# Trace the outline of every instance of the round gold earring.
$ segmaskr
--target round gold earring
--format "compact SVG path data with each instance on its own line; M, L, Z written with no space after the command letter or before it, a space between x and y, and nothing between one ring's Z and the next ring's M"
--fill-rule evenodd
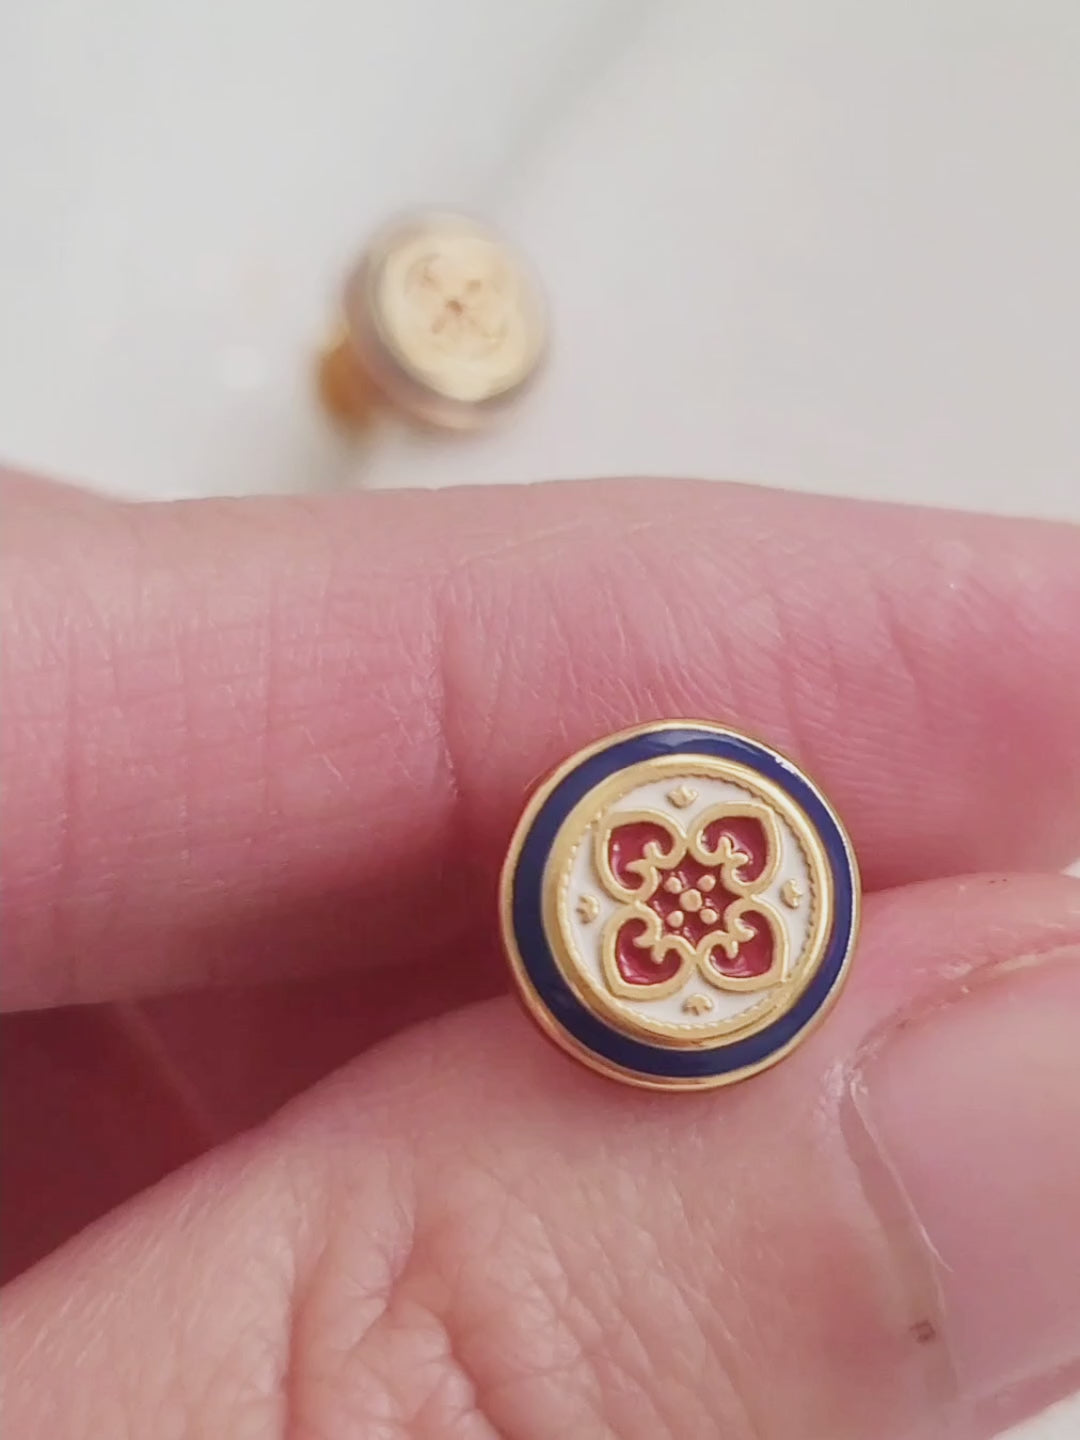
M336 419L357 430L366 426L380 410L389 410L418 425L460 431L482 428L514 405L536 376L547 347L547 319L541 289L528 264L499 233L477 220L447 211L410 215L391 222L375 235L347 277L343 290L341 328L319 359L319 386L324 405Z
M501 925L511 971L527 1010L547 1036L585 1065L612 1078L656 1090L696 1090L731 1084L771 1067L803 1042L831 1008L847 976L858 928L860 885L854 850L833 807L810 778L788 758L747 734L709 722L665 720L618 733L575 753L541 784L527 805L509 846L501 881Z

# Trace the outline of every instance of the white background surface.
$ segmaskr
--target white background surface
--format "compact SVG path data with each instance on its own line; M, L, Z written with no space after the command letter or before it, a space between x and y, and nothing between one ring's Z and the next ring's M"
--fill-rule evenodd
M181 7L136 0L41 0L5 8L0 39L0 454L136 495L298 488L357 476L378 485L626 472L683 473L1080 517L1080 183L1080 4L1069 0L519 0L193 0ZM331 316L339 274L367 230L403 203L461 202L503 222L531 251L551 289L558 343L547 382L515 423L494 437L451 444L388 436L353 454L327 429L312 400L309 360Z
M623 472L729 476L791 486L1080 518L1080 5L1074 0L517 0L192 0L180 7L140 0L37 0L5 7L0 23L0 459L133 495L162 496L342 485L435 484ZM331 319L337 279L366 231L403 204L463 204L503 223L530 250L550 289L557 332L552 367L526 409L498 434L474 440L422 440L390 429L355 449L329 431L311 398L310 358ZM1076 1434L1079 1410L1039 1435Z

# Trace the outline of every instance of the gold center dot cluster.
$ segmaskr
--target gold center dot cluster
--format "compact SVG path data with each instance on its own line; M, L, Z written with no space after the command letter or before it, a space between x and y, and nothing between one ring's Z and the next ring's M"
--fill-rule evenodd
M696 887L683 888L683 881L677 876L671 876L664 883L665 890L670 894L678 895L679 907L669 912L665 919L665 924L669 929L678 930L684 925L688 914L700 913L700 918L705 925L712 925L718 921L719 913L713 906L706 904L704 891L706 895L715 888L716 880L714 876L706 875L701 877Z

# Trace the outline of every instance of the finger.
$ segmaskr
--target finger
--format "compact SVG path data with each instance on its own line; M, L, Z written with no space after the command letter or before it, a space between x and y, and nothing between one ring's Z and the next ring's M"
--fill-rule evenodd
M265 1120L285 1102L388 1035L451 1008L500 991L505 966L479 960L464 974L449 974L445 961L413 966L404 992L400 974L386 967L363 976L347 972L279 984L181 992L149 1001L20 1012L0 1017L0 1130L5 1197L0 1282L20 1273L86 1225L207 1148Z
M1067 879L941 882L870 901L862 962L831 1021L779 1068L732 1091L704 1096L648 1096L591 1076L535 1038L507 1001L494 1001L401 1036L256 1131L108 1219L9 1288L4 1314L9 1431L16 1434L158 1433L165 1415L177 1433L350 1436L359 1432L430 1437L660 1435L891 1437L943 1434L946 1407L962 1407L967 1421L999 1391L1038 1385L1080 1356L1080 1322L1073 1281L1079 1261L1080 1151L1060 1140L1075 1131L1080 1077L1074 1018L1080 1003L1080 891Z
M641 482L457 492L127 507L104 503L70 513L12 504L6 529L6 825L6 1005L90 999L203 981L301 972L365 954L397 961L451 946L488 914L489 875L529 782L578 744L647 716L699 714L755 729L808 765L850 821L870 885L971 868L1056 863L1080 847L1080 758L1074 740L1080 697L1080 533L1061 528L702 485Z
M211 1137L225 1134L207 1125L196 1087L185 1078L131 1006L71 1007L5 1016L0 1023L0 1135L2 1142L4 1193L0 1280L7 1280L44 1256L77 1230L210 1147Z

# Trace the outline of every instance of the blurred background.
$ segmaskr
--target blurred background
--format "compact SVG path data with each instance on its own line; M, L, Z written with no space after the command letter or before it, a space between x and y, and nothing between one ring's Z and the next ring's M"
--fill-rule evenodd
M428 485L617 473L679 473L1011 511L1080 517L1080 181L1080 7L1075 0L460 0L190 0L182 7L127 0L38 0L5 8L0 29L0 455L10 462L134 495L169 496L355 484ZM531 402L495 434L463 442L417 438L386 426L365 445L344 444L313 400L312 359L334 317L341 276L368 233L402 206L441 204L470 208L504 226L533 259L549 289L556 331L552 365Z
M132 497L492 482L616 473L701 475L857 495L1080 519L1080 5L1074 0L401 0L191 0L179 7L134 0L34 0L0 16L0 461ZM533 260L549 292L555 334L550 365L528 401L492 433L467 438L420 435L388 420L361 441L344 438L318 407L313 362L335 319L340 280L369 232L404 206L465 207L501 225ZM1024 1431L1025 1436L1077 1435L1080 1403ZM145 1017L126 1016L123 1042L137 1052Z

